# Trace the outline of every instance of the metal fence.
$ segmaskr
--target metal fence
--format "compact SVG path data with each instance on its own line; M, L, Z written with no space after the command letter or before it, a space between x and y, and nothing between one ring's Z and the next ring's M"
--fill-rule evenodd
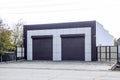
M118 45L118 56L117 63L119 63L120 65L120 45Z
M117 61L118 59L118 46L97 46L98 60L99 61L114 61L112 60Z
M24 47L16 47L16 48L15 52L9 52L2 54L0 54L0 62L13 61L24 59Z
M16 60L24 59L24 47L16 47Z
M17 60L16 59L16 56L14 52L6 52L8 53L0 54L0 62L13 61Z

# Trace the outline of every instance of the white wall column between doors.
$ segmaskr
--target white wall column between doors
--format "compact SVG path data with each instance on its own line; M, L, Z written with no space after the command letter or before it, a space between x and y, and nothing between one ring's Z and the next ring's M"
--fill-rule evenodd
M61 40L60 35L53 35L53 61L61 61Z

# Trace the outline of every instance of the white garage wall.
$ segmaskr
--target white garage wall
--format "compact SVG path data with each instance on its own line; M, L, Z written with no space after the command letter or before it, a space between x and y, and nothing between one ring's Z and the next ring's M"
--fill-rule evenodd
M108 31L104 29L103 25L99 24L101 23L96 22L96 46L113 46L114 44L114 38Z
M32 51L33 53L32 48L32 40L31 36L42 35L42 36L45 35L53 35L53 60L56 61L61 61L61 56L62 58L61 53L61 40L60 35L69 34L85 34L85 61L91 61L91 27L86 27L88 28L74 28L60 29L56 29L42 30L28 30L27 33L27 60L33 60L32 57L33 59Z

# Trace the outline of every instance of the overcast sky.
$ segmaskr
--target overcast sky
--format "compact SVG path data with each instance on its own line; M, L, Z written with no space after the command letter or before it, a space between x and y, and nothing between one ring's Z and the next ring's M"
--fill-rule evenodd
M115 38L119 38L120 36L120 0L1 0L0 3L0 16L6 23L13 24L17 22L17 20L22 19L24 20L25 24L39 24L52 23L65 22L69 22L82 21L95 20L102 24L104 27L104 28L108 30L110 34L112 34Z

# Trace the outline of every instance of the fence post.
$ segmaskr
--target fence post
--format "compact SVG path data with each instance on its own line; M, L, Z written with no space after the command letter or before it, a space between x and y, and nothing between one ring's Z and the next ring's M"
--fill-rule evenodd
M2 62L2 54L0 55L1 59L0 61Z
M107 46L105 46L105 56L107 62Z
M23 59L23 46L21 44L21 59Z
M109 61L111 61L111 47L109 45Z
M96 45L96 52L97 54L96 53L97 60L98 62L98 47Z
M119 63L119 54L120 50L119 49L119 45L117 45L117 63Z
M100 62L101 60L101 45L100 47Z
M17 60L17 46L14 48L16 48L15 50L16 58L16 62Z

